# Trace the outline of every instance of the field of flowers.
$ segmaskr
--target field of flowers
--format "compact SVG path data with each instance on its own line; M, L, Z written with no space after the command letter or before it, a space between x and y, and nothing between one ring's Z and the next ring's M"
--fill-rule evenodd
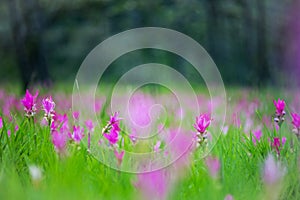
M218 105L219 99L210 99L209 95L197 92L201 112L196 115L192 114L193 106L188 103L190 97L186 96L187 106L179 110L176 102L171 95L162 91L142 91L133 96L130 102L130 119L136 123L127 123L129 118L116 110L111 110L105 98L97 96L94 108L97 115L97 120L87 117L78 110L72 110L72 98L70 93L61 91L28 90L24 96L18 96L3 89L0 94L0 199L227 199L300 199L300 93L267 89L258 91L247 89L232 89L227 92L227 109L225 121L221 129L215 126L222 121L219 116L212 116L210 102L214 101ZM134 163L129 156L130 152L143 153L152 152L153 154L140 159L140 162ZM166 108L148 111L159 102L165 102ZM142 139L151 135L151 131L158 132L151 141ZM161 158L175 160L171 163L163 164ZM132 173L132 168L139 169L137 173ZM122 94L116 102L122 103ZM151 128L142 128L151 123ZM182 123L181 128L177 129L178 123ZM219 110L217 105L214 109Z

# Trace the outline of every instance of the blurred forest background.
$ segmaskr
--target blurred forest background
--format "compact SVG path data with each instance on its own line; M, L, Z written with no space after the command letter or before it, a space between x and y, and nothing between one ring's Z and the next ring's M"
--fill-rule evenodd
M138 27L152 26L170 28L181 32L191 37L200 43L209 53L217 65L226 84L236 85L257 86L280 84L287 84L287 80L291 82L296 82L299 76L300 50L300 5L299 1L293 0L158 0L151 1L99 0L1 0L0 5L0 82L19 82L25 87L33 83L39 83L50 85L55 82L68 81L73 82L77 71L86 55L97 45L107 38L119 32ZM181 72L192 81L197 81L199 77L188 63L177 56L167 52L149 49L130 53L119 58L106 73L110 76L105 81L112 81L131 68L139 64L150 62L156 62L172 66Z

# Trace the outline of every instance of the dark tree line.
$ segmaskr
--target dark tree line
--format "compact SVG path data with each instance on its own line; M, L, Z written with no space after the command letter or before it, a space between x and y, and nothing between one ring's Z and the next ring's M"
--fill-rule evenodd
M268 83L274 83L274 69L279 69L284 63L278 61L285 47L286 33L285 19L288 9L298 0L289 0L284 2L277 0L257 0L253 1L245 0L197 0L185 1L171 0L165 1L161 0L153 1L130 1L76 0L72 1L44 0L5 0L9 11L10 30L15 51L17 65L25 88L32 82L38 82L47 85L51 83L50 74L55 74L55 79L60 75L64 80L67 74L75 74L82 60L91 49L106 38L121 31L144 26L159 26L178 30L192 37L205 47L217 64L225 81L234 84L261 85ZM182 61L171 56L162 55L169 64L181 65ZM140 54L147 60L155 55L148 52ZM184 68L183 73L192 74L189 68ZM118 70L110 70L112 77ZM281 37L280 42L277 37Z

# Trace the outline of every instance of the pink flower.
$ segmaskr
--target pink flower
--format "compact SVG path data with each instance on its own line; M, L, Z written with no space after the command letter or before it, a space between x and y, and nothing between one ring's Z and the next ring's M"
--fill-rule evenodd
M200 133L204 133L208 127L210 125L211 121L210 117L206 114L201 114L200 116L196 117L196 123L194 124L194 128Z
M37 93L33 96L27 89L26 92L26 93L24 97L21 101L24 107L24 110L26 114L24 114L28 117L31 117L35 115L36 109L36 99L38 95L38 91L35 92Z
M227 194L224 199L225 200L234 200L233 196L231 194Z
M125 151L122 150L120 153L116 150L114 152L116 159L117 157L117 159L119 167L122 163Z
M19 126L17 124L15 127L15 131L16 133L19 129Z
M285 105L285 101L280 99L278 99L277 103L275 99L273 102L274 104L276 109L276 113L278 116L282 116L285 115L285 110L284 112Z
M73 126L73 131L72 138L76 143L80 143L80 142L83 138L84 136L83 131L84 133L84 128L82 128L79 126Z
M67 141L67 137L66 135L62 133L57 131L53 131L52 134L52 142L55 147L55 148L57 151L62 153L65 150Z
M110 125L118 124L118 122L122 119L117 116L119 115L118 112L115 112L114 115L111 116L109 122Z
M143 197L143 199L166 199L168 190L168 183L169 185L168 177L166 173L167 171L163 169L147 173L143 173L138 175L138 179L136 183L134 183L135 187L140 191Z
M86 120L85 124L89 132L93 132L94 130L94 126L92 120Z
M255 146L256 144L256 142L260 141L260 140L262 136L262 131L260 130L256 130L258 131L253 132L254 138L253 136L252 140L254 144Z
M218 173L220 169L220 162L218 158L209 156L209 157L206 158L205 162L212 177L215 178L216 178Z
M119 134L118 129L117 131L114 127L110 130L109 134L105 133L103 134L106 139L110 142L110 144L114 145L115 144L118 142Z
M300 138L300 117L299 115L295 113L291 113L293 119L292 123L294 126L293 132L295 133L298 138Z
M274 158L270 153L265 161L265 162L263 170L263 179L266 184L271 185L275 184L276 183L281 180L285 173L285 168L284 168L279 164L281 163L277 163Z
M9 138L11 135L11 130L7 130L7 134Z
M118 141L120 128L119 125L120 117L119 119L118 114L116 111L113 116L111 116L109 121L107 125L103 128L102 133L107 140L113 145L117 143Z
M52 119L54 115L54 111L55 105L54 101L53 101L51 96L48 98L46 98L42 100L42 103L43 109L45 112L45 118L46 120L51 122Z
M75 111L72 113L73 119L78 121L79 119L80 113L77 111Z
M154 152L158 152L161 145L161 141L157 141L157 142L153 148Z
M292 122L292 123L296 129L300 129L300 116L299 115L295 113L291 113L293 121Z
M274 137L272 145L272 147L274 147L278 155L280 155L280 148L282 144L282 147L285 143L287 139L284 137L282 137L281 142L279 137Z
M3 127L3 120L1 116L0 118L0 129L4 128Z

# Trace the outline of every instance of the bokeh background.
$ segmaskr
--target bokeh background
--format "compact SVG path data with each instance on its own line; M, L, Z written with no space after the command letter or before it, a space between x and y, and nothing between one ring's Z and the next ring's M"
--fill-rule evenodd
M297 85L300 65L300 4L298 0L168 0L143 1L107 0L2 0L0 4L0 84L11 83L18 84L24 89L34 84L40 84L50 86L56 83L73 82L77 71L86 55L99 43L114 34L133 28L149 26L165 27L179 31L191 37L200 43L209 53L218 66L226 85L251 86L282 86L286 87ZM125 72L137 65L149 62L156 62L174 67L187 77L192 82L196 82L201 78L185 60L168 52L150 49L130 53L121 57L112 64L103 77L104 81L113 82Z

